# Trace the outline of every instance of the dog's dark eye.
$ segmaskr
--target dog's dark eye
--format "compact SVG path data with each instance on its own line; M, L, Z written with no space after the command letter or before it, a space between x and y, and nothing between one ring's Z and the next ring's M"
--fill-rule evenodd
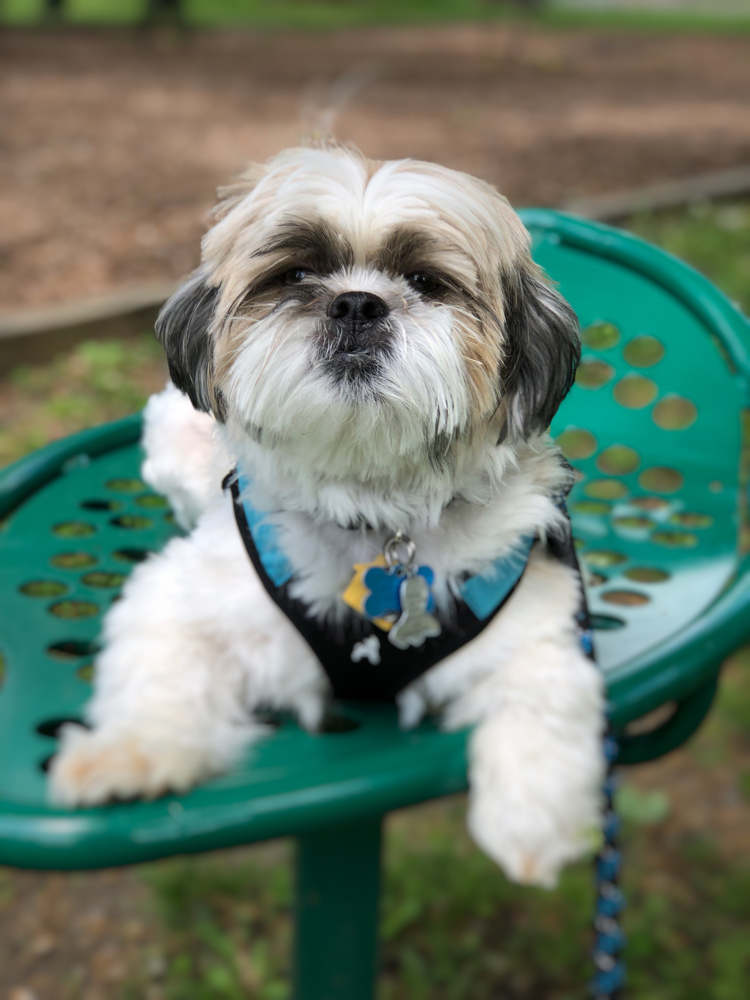
M302 267L298 267L290 270L283 275L283 278L286 283L295 284L299 283L312 273L308 270Z
M431 275L421 272L415 272L411 274L405 275L406 281L410 284L413 289L421 294L428 295L432 294L439 290L441 286L439 281Z

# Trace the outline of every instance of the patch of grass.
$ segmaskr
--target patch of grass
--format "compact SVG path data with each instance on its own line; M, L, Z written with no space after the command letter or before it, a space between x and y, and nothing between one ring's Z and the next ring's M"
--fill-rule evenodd
M741 14L733 15L679 11L611 10L596 11L563 9L550 2L531 12L511 0L326 0L183 0L181 16L187 25L206 27L237 25L274 29L337 29L353 27L517 20L551 28L590 28L669 32L708 32L732 34L750 31L750 17ZM60 18L61 22L73 24L128 25L145 21L148 10L147 0L67 0ZM0 21L9 24L37 24L44 21L44 3L40 0L5 0L0 15Z
M683 10L649 9L618 10L612 9L598 11L590 10L556 9L552 6L537 16L544 26L566 28L596 28L604 30L625 30L668 33L711 33L735 35L750 31L750 17L741 14L737 15Z
M589 920L593 899L590 866L574 866L565 872L558 889L553 892L515 887L470 841L465 830L465 800L461 799L396 816L390 825L386 842L385 888L382 919L383 961L379 998L385 1000L483 1000L498 996L578 998L588 974Z
M721 718L731 725L733 731L750 745L750 646L745 646L738 650L727 660L715 707Z
M632 785L626 784L617 789L615 801L615 806L621 818L637 825L651 825L659 823L668 816L670 809L669 797L662 791L645 792Z
M144 877L151 886L165 929L164 1000L242 1000L249 996L258 1000L284 1000L290 995L287 974L289 965L291 885L288 844L276 851L262 865L247 859L244 852L197 859L177 859L144 868Z
M0 870L0 910L11 903L15 897L14 889L10 878L7 872Z
M630 993L641 1000L701 1000L720 996L726 1000L739 1000L746 995L747 978L750 973L750 951L740 943L750 933L750 868L723 861L709 840L693 841L686 838L671 845L671 863L659 856L658 865L648 855L648 837L626 833L628 861L625 885L629 907L623 922L629 941L627 952Z
M708 277L747 313L750 314L750 200L738 199L724 202L699 202L687 209L678 209L639 216L627 221L627 227L640 236L660 246L689 263Z
M151 392L157 391L165 384L167 373L162 350L150 333L132 340L89 341L80 344L71 352L45 365L19 367L0 383L0 400L5 418L0 429L0 466L12 461L52 440L108 420L116 419L142 408Z
M464 827L464 800L456 799L393 816L388 826L382 920L382 964L378 1000L579 1000L589 972L590 918L593 896L590 865L575 865L565 872L557 889L551 892L514 887L469 840ZM624 917L632 995L640 1000L744 1000L750 968L750 867L723 861L711 841L678 836L664 852L653 849L663 835L657 827L626 824L626 889L629 905ZM289 996L288 976L291 934L289 852L279 849L271 860L265 848L201 859L167 861L150 867L147 874L166 926L164 997L168 1000L240 999L279 1000Z

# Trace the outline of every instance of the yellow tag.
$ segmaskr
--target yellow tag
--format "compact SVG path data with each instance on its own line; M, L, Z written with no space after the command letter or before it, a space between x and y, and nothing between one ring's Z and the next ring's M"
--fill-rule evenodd
M387 564L383 555L379 554L373 562L359 564L354 564L354 575L342 595L344 602L358 613L365 617L364 605L371 592L364 584L363 579L366 572L372 567L387 568ZM389 631L395 622L397 616L386 618L371 619L374 624L383 631Z

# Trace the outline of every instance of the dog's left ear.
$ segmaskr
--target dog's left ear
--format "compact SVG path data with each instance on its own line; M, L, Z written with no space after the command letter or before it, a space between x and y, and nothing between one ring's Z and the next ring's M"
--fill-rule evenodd
M209 285L202 271L198 270L164 305L157 319L155 329L157 338L165 349L170 375L175 386L187 395L196 409L213 414L222 422L225 417L223 399L214 387L213 368L213 342L210 332L219 291L217 287Z
M572 386L580 355L579 327L577 317L568 303L545 279L541 271L532 262L503 280L505 299L505 359L501 375L501 391L506 404L506 434L525 437L532 433L546 430L559 406Z

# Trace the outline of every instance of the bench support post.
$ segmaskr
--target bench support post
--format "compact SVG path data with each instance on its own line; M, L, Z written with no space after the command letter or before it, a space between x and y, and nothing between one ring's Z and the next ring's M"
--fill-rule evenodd
M296 935L294 961L294 1000L373 1000L377 967L377 935L382 817L377 817L306 834L298 839L296 870Z

